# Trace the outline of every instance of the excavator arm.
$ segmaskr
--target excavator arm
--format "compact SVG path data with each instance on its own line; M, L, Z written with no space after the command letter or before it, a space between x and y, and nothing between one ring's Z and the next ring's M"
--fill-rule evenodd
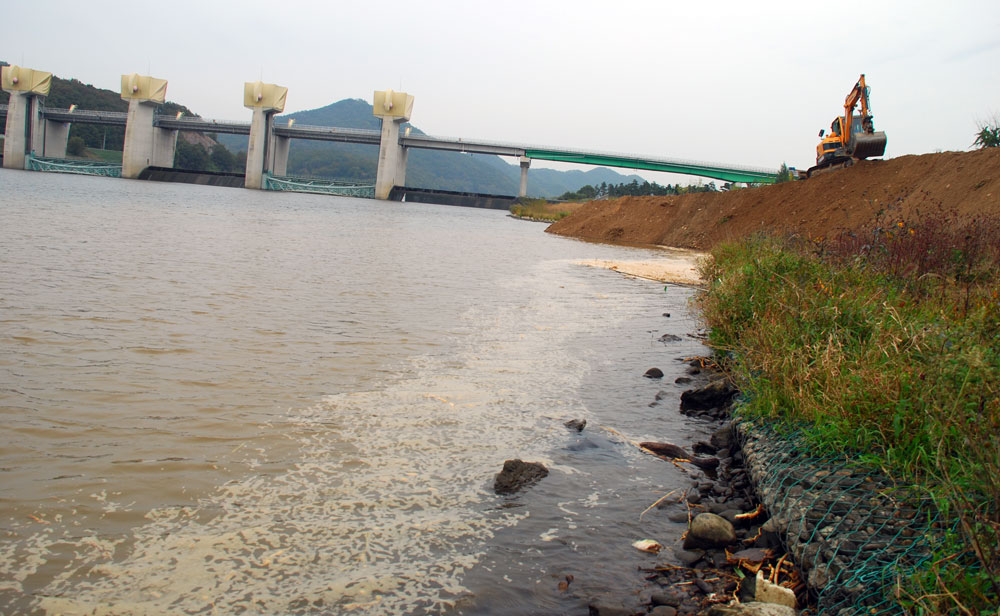
M860 78L846 98L844 105L843 128L841 135L843 145L848 146L853 134L854 110L860 101L861 104L862 132L870 133L873 132L873 125L871 120L869 100L869 90L865 83L865 75L861 74Z

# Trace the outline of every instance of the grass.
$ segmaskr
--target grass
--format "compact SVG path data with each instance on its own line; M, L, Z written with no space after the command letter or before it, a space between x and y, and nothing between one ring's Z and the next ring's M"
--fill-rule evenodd
M519 198L509 209L514 216L542 221L556 221L566 217L577 210L582 206L582 202L550 202L544 199Z
M118 150L104 150L91 148L87 148L85 159L98 160L105 162L121 164L122 160L122 151Z
M997 614L1000 588L1000 219L981 217L967 222L941 210L909 220L894 220L886 210L865 230L815 242L761 236L717 247L701 272L710 285L698 302L711 329L710 343L732 359L726 365L748 399L740 412L806 428L810 445L823 452L846 452L930 493L941 510L957 522L960 533L947 537L935 562L902 585L902 603L913 613Z

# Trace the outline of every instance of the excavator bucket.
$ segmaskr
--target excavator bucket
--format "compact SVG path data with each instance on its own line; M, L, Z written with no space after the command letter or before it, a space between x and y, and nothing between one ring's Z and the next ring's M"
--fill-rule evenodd
M885 132L879 131L878 132L868 133L861 132L853 134L853 157L859 159L865 159L884 155L887 142L887 138Z

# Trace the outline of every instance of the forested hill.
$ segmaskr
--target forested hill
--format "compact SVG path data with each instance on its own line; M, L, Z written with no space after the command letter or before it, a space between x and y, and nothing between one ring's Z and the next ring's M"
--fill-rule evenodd
M507 162L501 157L413 149L409 152L406 179L407 186L497 194L516 194L520 180L520 167L516 161ZM339 179L359 179L375 181L378 148L374 146L296 140L291 143L288 174ZM529 171L528 190L530 195L552 197L576 190L585 185L630 183L634 178L641 183L644 179L635 175L626 176L605 168L596 168L586 171L562 171L534 168ZM347 99L319 108L278 116L277 123L283 123L292 118L299 125L327 126L380 130L380 120L373 115L371 105L362 99ZM234 151L245 148L245 138L220 135L220 140ZM412 133L423 134L417 127L411 127Z

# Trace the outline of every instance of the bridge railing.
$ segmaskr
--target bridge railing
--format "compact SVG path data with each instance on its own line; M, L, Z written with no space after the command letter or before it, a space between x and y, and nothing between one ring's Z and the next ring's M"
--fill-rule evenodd
M75 122L124 126L127 121L127 112L85 110L77 109L66 109L43 107L41 113L45 119L70 123Z

